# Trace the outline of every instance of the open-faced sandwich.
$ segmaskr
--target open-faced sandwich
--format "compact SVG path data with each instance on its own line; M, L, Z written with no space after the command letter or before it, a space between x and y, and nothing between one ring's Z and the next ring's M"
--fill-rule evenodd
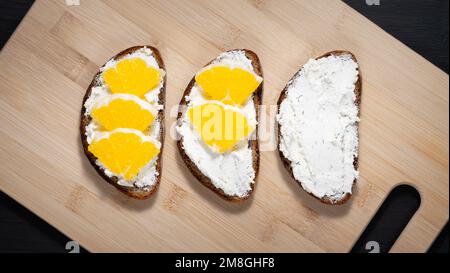
M157 190L161 177L161 154L164 138L164 109L166 75L163 62L157 49L150 46L137 46L125 50L110 59L106 64L101 67L88 88L83 100L80 129L82 143L85 153L91 164L105 180L129 196L139 199L145 199Z
M358 176L358 153L359 141L358 137L359 111L361 92L361 81L358 64L354 55L346 51L333 51L315 59L310 59L294 76L288 83L279 97L277 118L278 126L278 146L280 156L286 168L297 182L309 193L323 202L329 204L343 204L349 199L352 193L352 188Z
M181 99L177 123L177 131L179 136L178 147L184 161L188 168L199 181L223 198L230 201L240 201L248 198L254 189L259 166L258 130L259 108L262 100L263 82L262 70L257 56L254 52L244 49L237 49L224 52L196 73L188 85Z

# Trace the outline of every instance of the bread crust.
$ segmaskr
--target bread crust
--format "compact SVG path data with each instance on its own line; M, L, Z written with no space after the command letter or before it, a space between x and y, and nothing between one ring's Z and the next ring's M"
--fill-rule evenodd
M295 179L291 165L291 161L287 159L279 148L281 137L281 126L277 120L277 147L279 155L284 166L286 168L290 175L297 183L303 189L301 182ZM350 193L345 194L341 199L337 200L333 200L328 197L324 197L320 198L311 193L307 193L324 203L330 205L341 205L346 203L350 199L351 195ZM360 114L360 109L362 86L362 81L361 72L358 67L359 72L358 74L358 78L355 84L355 104L358 109L358 118ZM353 53L343 50L334 50L326 53L316 58L316 60L325 57L331 56L350 55L353 60L358 63L356 58ZM280 94L277 104L279 113L281 104L286 97L288 88L290 87L290 84L287 84ZM354 160L353 164L356 170L358 170L358 155ZM357 180L357 179L354 179L352 186L352 192ZM359 126L357 126L357 136L359 139ZM297 76L301 69L291 78L293 79Z
M153 186L139 188L137 187L129 187L118 185L118 177L114 176L108 177L105 173L96 163L97 158L92 153L88 151L88 145L86 133L86 127L92 119L91 116L84 116L86 109L84 105L92 92L92 88L100 85L99 79L101 72L99 70L94 77L85 94L82 104L80 126L80 133L83 150L90 163L101 177L109 183L125 194L136 199L140 199L141 200L149 198L152 194L156 192L159 187L162 171L162 154L164 143L164 122L165 116L163 110L159 111L156 119L160 121L160 139L161 145L160 152L156 161L156 170L159 174L156 178L156 182ZM159 67L165 71L165 67L161 56L159 52L156 48L149 45L137 46L131 47L122 51L111 58L115 60L119 59L124 56L145 47L151 49ZM163 85L158 97L159 103L165 107L166 73L163 79Z
M196 165L195 163L190 160L183 147L183 137L178 135L177 146L181 156L187 167L194 176L205 186L225 200L233 202L240 202L249 198L254 191L259 171L259 159L260 161L259 147L258 124L255 130L255 139L249 140L249 144L252 151L252 164L255 174L254 183L251 184L251 189L246 196L242 197L228 195L221 189L215 187L210 178L204 175ZM181 125L182 119L187 103L185 97L190 94L192 88L195 82L195 75L189 83L184 92L181 100L179 104L179 108L177 118L177 125ZM226 52L241 50L245 52L246 57L250 59L255 72L258 76L263 77L262 68L258 56L253 51L246 49L233 49ZM259 115L263 92L263 80L253 95L253 101L255 108L257 121L259 121ZM212 63L215 59L204 66L205 67Z

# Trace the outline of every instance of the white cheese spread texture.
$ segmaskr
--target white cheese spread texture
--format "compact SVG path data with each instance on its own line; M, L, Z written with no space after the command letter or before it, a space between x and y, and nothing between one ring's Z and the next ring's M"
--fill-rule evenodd
M332 201L338 201L347 194L352 192L352 185L359 175L353 164L358 154L358 107L355 103L355 84L358 78L358 65L349 55L331 56L317 59L310 59L288 84L286 97L280 105L277 121L280 125L280 139L279 148L283 154L291 163L294 177L302 186L305 190L319 198L327 197Z

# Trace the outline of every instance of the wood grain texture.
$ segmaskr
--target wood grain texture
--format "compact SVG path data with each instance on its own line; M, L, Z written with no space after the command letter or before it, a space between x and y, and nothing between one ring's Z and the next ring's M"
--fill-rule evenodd
M348 251L391 189L400 183L409 183L418 189L422 198L422 205L391 250L395 252L424 252L448 219L448 170L449 88L447 75L344 4L338 1L191 1L187 3L176 1L133 1L133 6L124 1L81 1L81 6L66 6L63 0L43 1L36 2L0 54L1 95L0 100L0 188L15 199L91 251L141 251L150 252L173 251L244 251L333 252ZM356 55L364 75L360 132L361 139L359 160L361 175L352 198L345 206L327 207L301 191L284 169L275 151L262 151L258 187L251 199L240 205L226 203L196 181L181 161L172 135L178 102L187 83L197 70L222 51L230 48L249 48L259 55L265 74L264 104L273 105L287 81L307 59L335 49L349 50ZM100 65L119 51L137 44L151 44L161 51L168 73L166 100L166 135L161 186L157 194L147 201L134 200L123 195L102 181L83 156L78 134L79 114L84 91ZM273 123L273 112L266 117Z

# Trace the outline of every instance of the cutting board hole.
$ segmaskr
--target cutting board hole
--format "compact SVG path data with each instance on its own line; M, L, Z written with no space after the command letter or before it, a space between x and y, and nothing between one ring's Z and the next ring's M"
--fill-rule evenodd
M391 248L417 210L420 206L421 200L419 193L413 186L403 184L396 187L391 191L370 222L350 252L355 253L387 253Z

